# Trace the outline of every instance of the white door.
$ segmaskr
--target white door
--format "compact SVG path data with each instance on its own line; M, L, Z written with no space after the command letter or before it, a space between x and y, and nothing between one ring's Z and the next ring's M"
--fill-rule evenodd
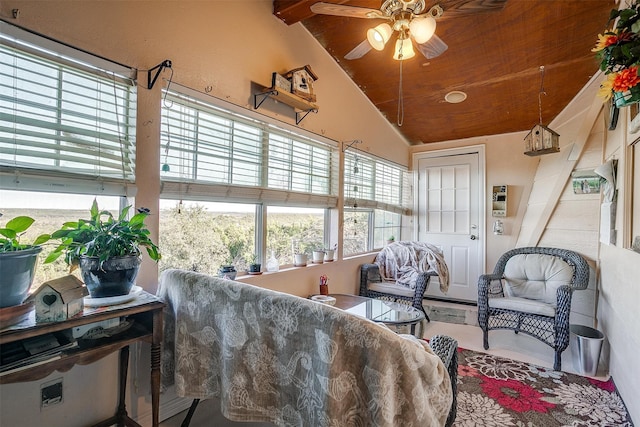
M424 295L449 300L477 302L477 280L484 268L484 187L483 168L480 164L481 153L467 151L460 153L423 153L416 155L417 177L417 210L418 240L432 244L442 249L450 274L449 289L446 294L440 291L439 282L433 279Z

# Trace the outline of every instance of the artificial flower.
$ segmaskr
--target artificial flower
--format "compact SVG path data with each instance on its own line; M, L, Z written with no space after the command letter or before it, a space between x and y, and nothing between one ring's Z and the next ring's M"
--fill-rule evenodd
M598 96L602 98L606 101L612 97L613 91L613 84L616 74L608 74L605 79L601 84L598 92Z
M640 62L640 0L634 0L624 9L612 9L610 16L610 23L615 23L614 27L599 35L595 46L592 50L600 62L600 70L604 72L606 77L600 87L598 95L607 101L616 93L626 93L624 97L615 96L617 106L628 105L635 102L640 102L640 78L637 73Z
M612 87L613 91L618 92L623 92L627 91L636 86L640 82L640 78L638 75L638 66L633 66L622 70L615 74Z
M597 52L615 44L631 40L634 35L628 32L623 32L619 34L616 34L616 30L608 32L604 34L598 34L598 41L595 46L592 50L592 52Z

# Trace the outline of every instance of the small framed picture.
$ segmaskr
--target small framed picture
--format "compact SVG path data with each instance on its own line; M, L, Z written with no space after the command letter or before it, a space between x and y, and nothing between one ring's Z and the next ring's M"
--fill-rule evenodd
M273 89L277 89L290 93L291 91L291 81L287 79L283 76L276 72L273 72L272 77L272 87Z
M592 170L586 170L584 171L576 171L572 173L572 185L574 194L591 194L600 192L601 177Z

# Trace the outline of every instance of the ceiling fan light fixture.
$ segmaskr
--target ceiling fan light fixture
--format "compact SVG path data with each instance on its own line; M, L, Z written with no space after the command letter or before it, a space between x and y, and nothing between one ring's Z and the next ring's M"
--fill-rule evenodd
M404 60L409 59L415 56L415 52L411 40L407 38L403 39L399 37L396 42L393 59L398 60Z
M417 17L411 20L409 24L410 33L416 42L420 44L427 42L431 38L435 32L436 28L436 23L435 19L431 16L424 17Z
M380 51L382 50L387 42L390 38L393 31L390 25L386 23L382 23L373 28L369 29L367 32L367 39L373 48Z
M446 102L455 104L456 103L460 103L467 99L467 95L465 92L459 91L452 91L448 93L447 93L444 98Z

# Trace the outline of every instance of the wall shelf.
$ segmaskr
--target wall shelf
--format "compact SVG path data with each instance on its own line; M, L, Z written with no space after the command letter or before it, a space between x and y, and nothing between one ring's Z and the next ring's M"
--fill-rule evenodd
M272 87L254 95L254 109L258 109L267 98L270 98L283 103L295 109L301 111L296 111L296 126L311 112L317 113L319 109L318 105L291 93L279 90Z

